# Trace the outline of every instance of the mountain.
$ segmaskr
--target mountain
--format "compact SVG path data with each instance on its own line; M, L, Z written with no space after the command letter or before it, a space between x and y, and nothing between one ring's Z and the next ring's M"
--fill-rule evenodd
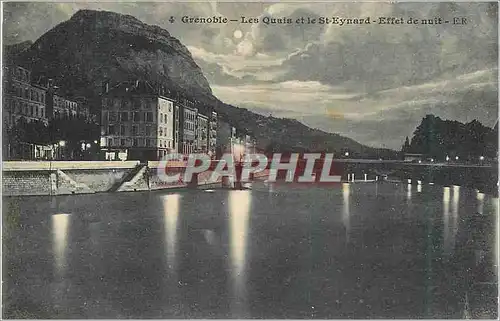
M27 50L32 46L33 42L28 40L20 43L9 45L3 47L4 51L3 50L4 55L4 59L7 61L15 60L20 54Z
M172 91L178 92L216 110L223 119L233 124L237 129L252 133L256 137L260 148L271 145L284 146L291 150L332 151L348 150L353 154L376 157L381 154L392 155L393 151L376 149L364 146L350 139L337 135L310 128L295 120L267 117L223 103L213 96L209 83L185 46L165 30L157 26L148 25L131 16L104 11L80 10L68 20L56 26L43 35L27 49L19 51L16 63L32 70L34 76L52 78L57 86L68 96L86 96L92 104L91 108L97 113L100 107L100 95L103 82L117 83L122 81L145 80L153 84L160 84Z

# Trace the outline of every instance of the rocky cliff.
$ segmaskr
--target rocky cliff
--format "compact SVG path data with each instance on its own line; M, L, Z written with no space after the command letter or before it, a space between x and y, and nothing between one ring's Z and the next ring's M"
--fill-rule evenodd
M258 115L247 110L234 107L223 103L213 96L208 82L185 46L161 27L147 25L132 16L103 11L80 10L68 20L51 29L30 46L18 51L17 62L21 65L32 70L34 76L53 78L56 85L69 96L84 95L92 101L96 112L99 108L99 96L103 81L108 80L112 83L137 79L165 85L174 91L178 91L214 108L222 117L239 129L255 134L261 148L272 144L290 149L338 151L345 148L355 152L374 155L380 151L362 145L350 139L310 128L294 120L280 119Z
M92 91L87 96L99 92L103 80L107 79L112 82L132 79L142 79L154 82L161 82L172 88L179 88L189 92L199 92L211 95L211 89L201 70L196 64L187 48L165 30L158 27L145 24L131 16L102 11L81 10L74 14L71 19L58 25L43 35L27 50L20 55L20 60L36 74L41 74L54 79L58 85L69 92L74 91L80 93L86 89Z

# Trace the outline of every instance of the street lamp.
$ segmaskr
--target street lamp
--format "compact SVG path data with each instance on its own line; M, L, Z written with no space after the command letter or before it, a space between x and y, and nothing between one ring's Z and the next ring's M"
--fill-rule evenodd
M457 156L456 155L455 160L458 160L460 158Z

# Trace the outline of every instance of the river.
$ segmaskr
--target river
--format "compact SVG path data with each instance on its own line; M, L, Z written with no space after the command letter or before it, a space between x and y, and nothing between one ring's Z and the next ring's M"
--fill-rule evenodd
M20 197L4 198L4 285L4 318L74 318L297 318L462 318L466 312L478 317L497 318L496 271L498 199L460 186L414 185L380 182L341 184L326 187L255 183L252 190L186 190L47 197ZM477 218L486 224L476 224Z

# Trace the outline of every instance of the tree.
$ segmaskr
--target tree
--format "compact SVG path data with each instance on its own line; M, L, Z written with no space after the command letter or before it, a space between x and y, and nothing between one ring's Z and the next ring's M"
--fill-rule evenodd
M408 152L410 149L410 144L408 136L407 135L405 142L402 147L401 151L404 152Z

